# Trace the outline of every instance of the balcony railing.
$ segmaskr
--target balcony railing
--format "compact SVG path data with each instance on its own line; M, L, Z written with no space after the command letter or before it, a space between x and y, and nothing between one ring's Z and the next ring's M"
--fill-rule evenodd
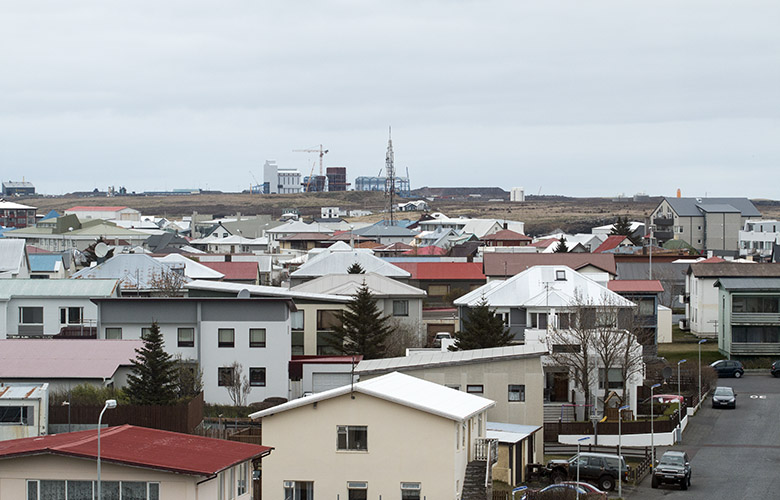
M780 355L780 343L737 343L731 342L730 353L733 355L771 355L775 356Z
M496 463L498 458L498 439L478 438L475 441L475 447L474 460L482 461L486 461L490 464Z
M657 217L653 219L653 223L657 226L672 226L675 220L671 217Z
M731 324L780 324L780 313L732 313Z

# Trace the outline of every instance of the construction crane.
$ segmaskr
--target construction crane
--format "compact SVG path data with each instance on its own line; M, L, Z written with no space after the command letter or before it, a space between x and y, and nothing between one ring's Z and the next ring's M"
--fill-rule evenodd
M313 149L317 146L307 149L292 150L295 152L319 153L319 166L320 176L324 175L323 174L323 159L324 155L330 151L323 148L322 144L320 144L318 149Z
M254 181L255 183L255 187L250 186L250 194L252 194L256 191L259 194L261 192L262 188L261 184L258 182L253 172L250 170L249 172L251 177Z
M303 192L309 192L311 181L312 183L313 174L316 166L316 162L313 162L312 168L306 184L305 187L305 191Z

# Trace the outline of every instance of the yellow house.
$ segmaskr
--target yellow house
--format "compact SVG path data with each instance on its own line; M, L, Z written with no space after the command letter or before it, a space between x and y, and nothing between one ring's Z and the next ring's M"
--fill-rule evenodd
M487 410L495 404L491 400L398 373L390 374L305 397L250 415L253 419L262 419L264 444L273 447L274 454L263 461L263 498L300 500L314 498L364 499L368 498L441 499L461 499L465 480L472 476L484 486L485 466L496 454L496 442L486 439Z
M261 446L126 425L101 430L101 489L104 498L122 498L141 500L175 499L180 500L212 499L217 500L249 500L253 499L252 482L252 461L270 453L272 449ZM90 430L0 442L0 498L38 500L54 498L71 500L91 500L97 496L97 430Z

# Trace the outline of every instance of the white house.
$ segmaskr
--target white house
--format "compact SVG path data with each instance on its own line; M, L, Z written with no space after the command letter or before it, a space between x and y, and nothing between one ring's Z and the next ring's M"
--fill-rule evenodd
M399 373L390 374L301 398L249 415L254 419L262 419L264 445L274 447L274 453L263 461L262 485L264 498L385 498L457 500L461 498L469 463L477 465L476 474L484 483L487 452L491 444L486 438L487 410L495 404L488 399Z
M30 437L42 436L48 434L48 384L44 383L39 385L23 384L8 384L0 383L0 441Z
M755 255L761 257L766 257L771 255L775 244L780 243L780 221L776 220L747 220L744 225L743 229L739 231L739 252L740 256Z
M188 298L136 298L94 299L99 308L98 339L140 339L144 331L156 321L164 338L166 351L197 364L202 372L204 398L207 403L232 404L227 388L232 377L248 380L250 388L246 403L262 401L270 397L288 398L288 364L291 358L291 333L290 312L296 310L292 300L283 298L250 298L248 292L245 298L192 297ZM236 373L233 363L240 364L241 373Z
M29 278L31 273L24 239L20 240L0 238L0 279L17 278Z
M115 220L124 221L141 221L141 212L137 210L124 206L74 206L64 211L65 215L73 214L77 216L80 221L86 221L92 219Z
M359 264L366 273L374 273L396 279L408 279L412 274L376 256L369 249L353 249L340 242L335 244L330 248L319 251L315 253L311 252L308 261L290 274L291 285L295 286L306 281L322 276L346 273L349 267L354 264Z
M629 311L635 309L635 304L587 276L562 265L552 266L534 266L508 279L491 281L454 301L454 305L458 307L462 325L471 308L486 300L491 310L502 317L506 326L518 342L524 342L528 345L540 345L553 354L564 348L556 344L567 337L571 315L579 308L595 308L606 306ZM543 360L545 373L545 402L554 405L567 403L600 405L599 401L583 401L584 391L576 385L572 366L562 366L551 356L545 356ZM606 376L612 384L614 375L602 373L604 367L595 366L590 393L597 395ZM636 408L636 386L642 383L642 377L637 375L629 378L628 394L632 408ZM631 347L641 355L641 345L634 340ZM624 388L614 387L618 393L623 394ZM551 331L561 332L554 336L549 335Z
M61 333L67 333L71 336L93 336L97 319L97 307L89 300L94 297L107 297L118 296L118 280L59 280L19 279L17 280L0 280L0 339L12 337L37 337L50 336Z

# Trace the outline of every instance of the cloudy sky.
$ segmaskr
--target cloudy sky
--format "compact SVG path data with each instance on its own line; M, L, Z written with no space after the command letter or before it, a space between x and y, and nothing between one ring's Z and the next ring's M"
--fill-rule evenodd
M780 4L776 1L661 0L483 1L452 0L334 1L44 1L9 0L0 3L0 172L3 180L30 180L40 192L53 194L123 185L135 191L198 187L238 192L253 183L250 171L262 182L262 164L269 158L308 174L315 156L291 151L320 144L329 149L326 165L348 166L348 176L377 175L384 165L388 126L392 126L397 169L410 172L412 186L524 186L527 193L597 196L642 193L672 196L678 187L688 196L747 196L780 199Z

